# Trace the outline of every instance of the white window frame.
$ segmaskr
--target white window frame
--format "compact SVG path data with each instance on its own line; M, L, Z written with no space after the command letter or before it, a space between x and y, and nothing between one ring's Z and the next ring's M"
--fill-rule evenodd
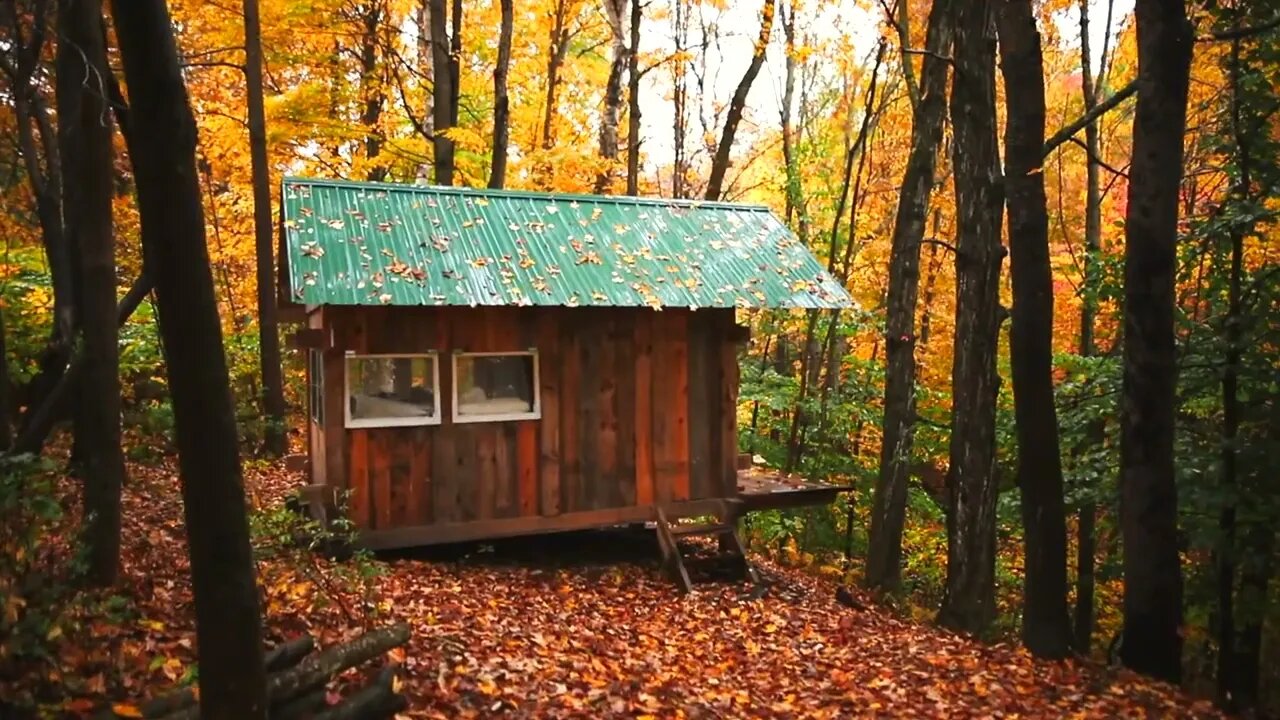
M410 427L440 425L442 421L440 394L440 362L439 353L435 351L412 353L358 353L348 350L343 357L344 392L343 397L344 428L353 429L392 427ZM434 411L431 416L421 417L385 418L352 418L351 413L351 400L349 362L353 360L376 359L388 359L411 360L421 358L432 358L432 386Z
M451 410L452 422L460 424L470 423L516 421L541 419L541 401L539 357L536 347L527 350L495 352L470 352L456 351L452 353L451 380ZM517 413L504 413L480 415L460 415L458 401L458 362L460 358L494 357L510 357L512 356L528 356L532 358L532 379L533 397L532 408L529 412Z

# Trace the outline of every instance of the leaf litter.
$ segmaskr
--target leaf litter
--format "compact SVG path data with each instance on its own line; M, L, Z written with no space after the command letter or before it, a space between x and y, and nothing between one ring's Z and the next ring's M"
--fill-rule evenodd
M411 701L404 718L1043 718L1219 718L1210 704L1128 671L1080 661L1045 662L1010 644L987 645L898 617L858 594L863 611L837 604L832 582L755 558L770 587L764 594L746 584L705 584L682 596L646 554L631 548L612 561L592 557L579 562L569 539L538 561L536 543L518 543L527 557L506 560L496 551L439 560L439 551L381 558L372 593L363 594L335 580L337 563L312 555L310 571L276 560L259 560L266 638L275 643L309 631L322 646L347 639L365 629L404 619L414 629L410 644L387 655L401 666L400 689ZM83 718L114 703L118 712L194 677L194 617L175 469L133 466L124 499L124 564L121 585L111 592L128 600L130 612L107 616L100 609L82 612L58 645L58 669L37 668L27 677L0 680L0 697L28 682L61 691L58 715ZM276 465L246 467L246 492L255 508L276 505L301 479Z

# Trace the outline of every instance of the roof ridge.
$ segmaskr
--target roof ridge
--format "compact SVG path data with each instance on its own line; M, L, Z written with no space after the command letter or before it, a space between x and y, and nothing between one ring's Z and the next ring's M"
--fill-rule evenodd
M326 186L356 188L367 188L398 192L444 194L478 197L501 197L573 201L602 204L724 209L738 211L773 212L768 206L762 204L636 196L554 192L431 185L405 183L285 176L281 182L282 186L293 185Z

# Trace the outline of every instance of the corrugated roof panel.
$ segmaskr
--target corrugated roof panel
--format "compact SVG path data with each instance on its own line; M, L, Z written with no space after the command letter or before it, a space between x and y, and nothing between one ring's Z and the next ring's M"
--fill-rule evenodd
M559 195L523 192L286 178L281 191L291 297L299 303L319 305L507 305L844 308L853 305L849 296L788 229L766 207L611 196Z

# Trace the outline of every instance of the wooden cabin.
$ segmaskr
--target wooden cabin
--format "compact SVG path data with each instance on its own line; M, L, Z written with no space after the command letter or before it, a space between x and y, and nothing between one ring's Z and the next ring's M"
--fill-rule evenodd
M306 322L293 343L308 355L308 477L313 490L345 495L347 511L368 547L389 548L643 522L653 519L658 506L673 518L707 514L742 493L737 462L738 351L749 335L734 321L737 308L842 308L852 303L844 290L777 218L762 206L286 178L282 185L281 300ZM816 485L806 500L834 497Z

